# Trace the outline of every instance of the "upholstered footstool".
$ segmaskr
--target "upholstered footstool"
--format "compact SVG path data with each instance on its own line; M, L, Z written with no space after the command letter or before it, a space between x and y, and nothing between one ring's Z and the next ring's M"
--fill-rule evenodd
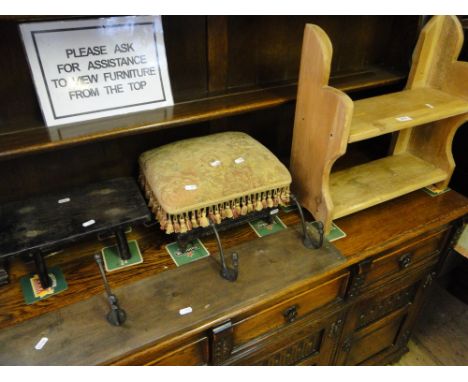
M225 132L176 142L153 149L142 154L139 160L141 172L140 179L150 206L162 228L167 234L176 233L185 233L199 227L206 228L212 223L218 225L227 219L237 219L255 212L289 203L289 188L292 180L289 171L268 149L245 133L237 132Z
M187 238L193 238L215 233L218 242L222 267L227 272L218 231L258 218L272 218L278 211L278 206L289 204L291 177L289 171L268 149L248 135L240 132L226 132L174 142L143 153L139 158L140 172L140 181L151 209L162 230L169 234L177 234L179 245L183 250L188 242ZM306 230L303 221L304 235Z

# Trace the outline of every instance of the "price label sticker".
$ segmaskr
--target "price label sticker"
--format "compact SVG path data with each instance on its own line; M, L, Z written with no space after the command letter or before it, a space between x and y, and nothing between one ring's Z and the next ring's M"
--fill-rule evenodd
M186 315L192 313L192 307L185 307L187 308L180 309L179 312L180 315Z
M411 117L407 116L404 116L400 117L394 118L398 121L402 122L407 121L411 121L412 119Z
M198 186L193 184L191 185L185 185L185 190L195 190L199 187Z
M46 344L48 342L48 338L46 337L42 337L37 343L34 348L37 350L42 350L42 349Z
M96 223L95 220L92 219L83 223L82 224L83 227L88 227Z

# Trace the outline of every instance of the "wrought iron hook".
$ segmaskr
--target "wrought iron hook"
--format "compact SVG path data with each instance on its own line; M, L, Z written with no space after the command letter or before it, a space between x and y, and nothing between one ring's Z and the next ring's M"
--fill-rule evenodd
M105 273L103 265L103 260L101 254L95 254L94 258L99 267L100 272L104 285L107 296L111 309L106 317L108 322L112 325L117 326L121 326L126 320L127 316L125 311L120 308L117 297L113 294L108 283Z
M232 268L229 268L226 264L224 253L219 235L214 223L210 221L210 225L215 235L218 247L220 258L221 264L220 275L225 279L229 281L236 281L238 276L238 262L239 264L238 254L235 252L232 253Z
M303 235L303 243L306 248L311 249L317 249L322 247L323 243L324 231L324 227L322 221L317 221L314 226L317 230L319 238L317 242L310 236L306 226L306 224L302 208L300 204L295 195L291 194L290 193L290 197L296 205L298 209L300 215L302 227Z

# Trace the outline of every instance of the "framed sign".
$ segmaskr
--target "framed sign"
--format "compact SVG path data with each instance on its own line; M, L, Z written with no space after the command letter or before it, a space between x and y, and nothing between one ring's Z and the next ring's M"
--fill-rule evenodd
M134 16L67 21L31 23L19 25L42 112L47 126L54 126L121 114L171 106L173 102L164 43L161 16Z

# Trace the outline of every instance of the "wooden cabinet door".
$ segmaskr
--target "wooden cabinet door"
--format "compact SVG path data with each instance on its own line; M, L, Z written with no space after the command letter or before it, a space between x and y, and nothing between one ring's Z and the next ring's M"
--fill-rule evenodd
M344 296L346 292L349 276L349 271L343 271L324 282L298 293L292 293L286 298L272 304L256 308L239 315L209 330L208 336L210 340L210 364L217 365L273 364L282 365L291 365L300 363L323 364L329 364L333 350L329 345L336 342L339 332L337 327L343 321L336 317L337 312L342 311ZM336 320L340 322L332 328Z
M407 351L406 345L410 336L412 327L420 311L433 275L432 273L426 274L424 278L405 285L397 282L370 297L357 302L351 309L348 314L340 343L337 349L336 363L340 365L361 365L384 364L398 357Z
M249 344L241 349L224 363L230 365L286 366L289 365L330 365L336 344L340 334L343 321L342 317L338 315L334 315L325 319L312 319L306 317L285 328L272 332L267 335L250 342Z
M341 317L335 316L332 320L324 322L318 325L314 325L306 326L295 333L284 333L276 338L276 340L265 346L261 354L258 354L251 364L262 366L289 365L300 365L323 366L331 365L333 352L341 327L343 321Z

